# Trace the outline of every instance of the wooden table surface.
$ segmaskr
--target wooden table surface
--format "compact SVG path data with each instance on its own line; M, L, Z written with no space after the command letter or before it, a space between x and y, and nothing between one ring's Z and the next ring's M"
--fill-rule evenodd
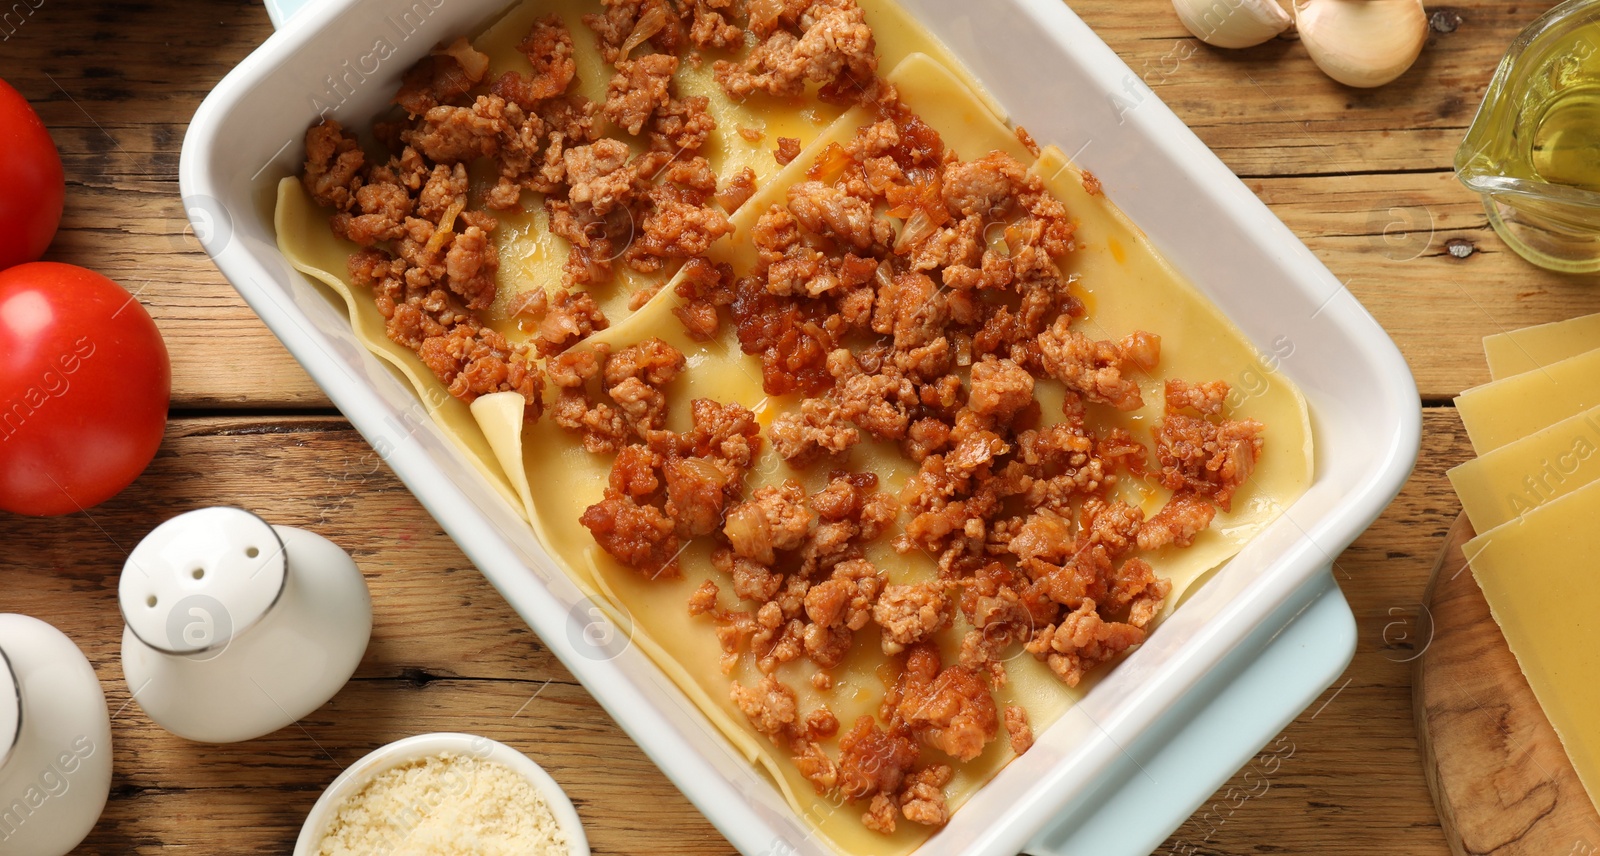
M728 853L732 848L665 779L501 600L234 293L193 240L177 190L178 160L186 124L208 89L271 32L259 0L26 0L0 22L0 74L33 103L61 148L68 184L65 218L48 257L98 269L133 291L159 322L173 359L174 397L166 442L149 471L125 494L85 514L45 521L0 515L0 611L35 615L68 632L94 662L114 714L115 776L108 810L82 853L285 853L322 786L367 750L408 734L441 729L478 732L526 750L570 790L597 853ZM1223 791L1165 845L1161 853L1442 854L1447 851L1421 772L1411 710L1410 661L1417 655L1419 606L1430 565L1459 506L1442 474L1470 453L1450 398L1487 377L1478 341L1484 334L1600 310L1593 280L1536 271L1506 250L1450 170L1454 153L1504 46L1550 3L1468 1L1431 10L1434 31L1418 64L1397 83L1372 93L1342 88L1320 75L1297 43L1285 39L1243 52L1216 52L1187 37L1165 0L1071 0L1071 5L1305 242L1371 311L1403 349L1420 386L1424 433L1420 464L1397 501L1337 562L1337 576L1358 618L1359 642L1352 666L1276 743L1294 750L1246 801ZM115 589L126 548L171 514L213 503L250 507L276 523L310 527L350 550L367 575L377 612L372 644L353 682L329 704L296 725L242 746L188 744L156 727L131 700L120 667Z

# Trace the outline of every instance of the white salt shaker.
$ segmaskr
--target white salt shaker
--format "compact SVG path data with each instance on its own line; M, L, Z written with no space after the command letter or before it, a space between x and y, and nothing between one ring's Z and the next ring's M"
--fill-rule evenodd
M104 694L92 666L70 639L45 622L22 615L0 613L0 852L9 856L65 856L89 834L105 807L112 776L111 732Z
M362 575L350 556L329 540L299 528L271 525L255 515L236 508L214 507L185 513L158 526L131 552L119 582L119 601L125 621L121 661L131 694L153 721L181 738L208 743L231 743L263 736L301 719L331 699L349 680L366 650L372 627L371 600Z

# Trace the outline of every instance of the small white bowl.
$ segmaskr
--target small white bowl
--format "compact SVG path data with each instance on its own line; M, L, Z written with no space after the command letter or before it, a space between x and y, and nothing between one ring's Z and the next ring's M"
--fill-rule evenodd
M516 749L485 737L462 733L429 733L406 738L376 749L349 767L328 786L309 813L294 848L293 856L314 856L326 832L328 824L344 801L379 774L416 760L448 752L498 763L523 776L544 798L567 840L572 856L591 856L578 813L560 785L536 763Z

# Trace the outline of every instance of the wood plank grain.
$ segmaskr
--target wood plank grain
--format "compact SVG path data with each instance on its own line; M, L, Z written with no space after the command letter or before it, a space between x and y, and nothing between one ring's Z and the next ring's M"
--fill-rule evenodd
M1202 45L1183 29L1173 12L1158 3L1115 3L1069 0L1069 4L1180 117L1240 175L1355 174L1395 171L1447 170L1502 53L1515 34L1555 2L1429 4L1434 26L1418 63L1393 84L1373 90L1354 90L1335 83L1317 69L1292 33L1251 49L1233 51Z
M339 418L230 418L176 419L153 467L126 493L86 514L45 520L0 516L0 610L35 615L60 627L83 647L104 683L115 718L116 792L88 852L150 854L167 847L210 853L283 852L321 786L366 751L391 739L430 729L477 731L527 750L573 792L600 852L727 853L728 845L671 786L500 599L358 435ZM209 503L251 507L273 522L309 527L351 551L367 577L376 610L374 638L354 680L338 697L298 725L238 747L201 747L173 738L152 724L134 703L120 672L115 590L125 551L162 519ZM1435 856L1446 851L1425 785L1410 710L1410 663L1421 643L1412 633L1432 559L1457 509L1442 472L1471 453L1452 409L1425 410L1424 461L1393 507L1338 560L1337 576L1357 616L1361 643L1349 672L1276 740L1255 766L1242 772L1162 848L1165 853L1247 854L1271 843L1297 854L1381 853Z
M1453 525L1435 566L1425 599L1433 643L1416 662L1414 709L1422 745L1425 771L1453 856L1546 856L1590 853L1600 841L1600 818L1491 613L1489 606L1463 555L1463 545L1476 534L1464 514Z
M1505 247L1489 227L1480 202L1447 173L1417 174L1264 178L1246 182L1368 309L1399 346L1411 366L1424 400L1442 401L1489 379L1480 344L1483 336L1600 310L1600 294L1594 277L1557 274L1530 265Z

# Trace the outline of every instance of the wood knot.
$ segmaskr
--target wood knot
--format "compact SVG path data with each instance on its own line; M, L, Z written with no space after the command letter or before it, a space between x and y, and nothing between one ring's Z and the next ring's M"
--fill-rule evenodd
M405 667L400 670L399 678L415 688L423 688L435 680L439 680L440 676L432 674L424 669L416 667Z

